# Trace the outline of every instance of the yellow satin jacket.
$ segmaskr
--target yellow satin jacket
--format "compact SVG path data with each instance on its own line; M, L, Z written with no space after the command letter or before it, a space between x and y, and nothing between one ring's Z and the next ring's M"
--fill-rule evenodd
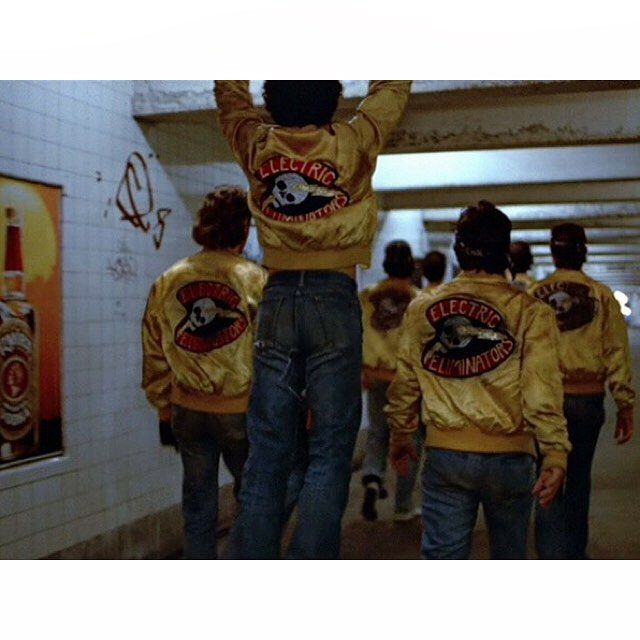
M631 381L631 359L626 325L618 303L609 288L579 270L557 269L551 276L537 283L529 290L532 295L546 303L553 309L560 333L559 344L559 357L565 393L579 395L604 393L606 382L619 409L626 409L634 405L635 395Z
M215 81L215 95L221 129L249 180L249 205L255 219L260 243L264 250L264 263L268 268L288 270L309 269L338 269L370 264L372 242L377 228L378 207L371 183L378 156L404 111L410 92L411 81L371 81L368 95L360 104L354 117L346 122L336 121L327 126L281 127L265 121L253 104L247 80Z
M365 374L370 379L374 379L390 382L395 372L398 343L400 338L400 326L409 303L420 293L420 289L403 280L394 278L388 278L373 286L365 289L359 294L362 308L363 330L363 363Z
M246 410L252 375L253 323L267 275L263 269L242 257L228 252L203 250L174 264L158 278L151 288L142 323L143 366L142 386L150 403L157 407L162 419L169 419L171 403L210 413L242 413Z
M464 272L451 282L440 286L434 296L421 295L412 302L404 319L398 355L396 375L388 391L388 404L385 408L394 442L404 442L417 427L419 414L426 427L428 447L480 453L525 453L536 456L536 439L543 457L543 468L554 466L565 468L567 454L570 448L563 411L563 393L557 354L558 333L553 313L533 297L516 289L501 275Z

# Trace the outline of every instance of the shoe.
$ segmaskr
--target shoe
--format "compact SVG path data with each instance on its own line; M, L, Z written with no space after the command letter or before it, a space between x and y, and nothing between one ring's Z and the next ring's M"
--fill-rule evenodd
M372 521L377 521L378 515L376 508L376 504L379 494L378 483L369 483L365 489L365 494L361 513L365 520Z
M414 519L421 516L421 509L419 508L414 509L414 510L406 512L395 512L393 518L393 522L406 522Z

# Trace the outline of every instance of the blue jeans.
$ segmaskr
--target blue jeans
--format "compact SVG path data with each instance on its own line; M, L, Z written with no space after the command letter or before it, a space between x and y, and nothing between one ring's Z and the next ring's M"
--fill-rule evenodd
M540 559L585 559L589 528L589 511L591 484L591 471L593 459L600 431L605 419L603 394L594 395L565 395L564 410L572 449L568 457L564 494L557 496L549 509L536 509L536 547Z
M366 447L363 468L363 480L375 476L382 487L384 480L389 450L389 427L383 410L386 403L386 395L389 383L378 381L372 384L368 391L369 429L367 435ZM420 458L417 463L411 462L407 476L397 476L395 502L395 513L408 513L413 511L413 493L420 466ZM414 446L419 457L423 451L425 434L424 427L421 426L414 434Z
M298 449L300 411L308 405L313 418L313 426L308 436L308 461L298 499L297 522L287 556L291 558L338 558L342 516L347 503L353 450L361 419L361 397L360 380L362 357L361 311L355 282L343 273L327 271L276 272L269 279L258 313L258 324L254 355L254 379L247 422L250 451L243 477L239 513L232 536L235 556L250 559L274 559L279 557L281 532L288 508L286 495Z
M173 405L172 410L172 428L177 442L183 465L182 508L184 524L184 558L189 559L217 559L218 482L219 460L221 454L234 479L238 488L248 449L245 414L213 414L196 411Z
M532 490L534 483L534 459L526 454L487 454L469 453L429 448L427 452L423 474L423 527L422 552L425 559L469 559L473 532L477 517L478 507L482 504L489 535L492 559L525 559L527 532L532 503Z

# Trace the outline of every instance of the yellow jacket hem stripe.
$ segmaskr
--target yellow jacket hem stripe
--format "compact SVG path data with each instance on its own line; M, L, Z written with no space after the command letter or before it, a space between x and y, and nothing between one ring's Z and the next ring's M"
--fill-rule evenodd
M537 458L534 435L518 431L512 435L502 434L488 434L473 425L459 429L440 429L428 424L427 429L426 447L440 448L475 453L525 453Z
M192 390L184 391L178 387L173 387L171 393L171 403L189 409L208 413L227 414L246 413L248 406L249 394L231 397L227 396L221 396L208 393L200 393Z
M368 267L370 263L371 250L369 246L361 246L342 249L335 249L312 251L302 251L298 252L285 249L276 249L265 245L263 263L269 269L292 270L328 270L359 265Z

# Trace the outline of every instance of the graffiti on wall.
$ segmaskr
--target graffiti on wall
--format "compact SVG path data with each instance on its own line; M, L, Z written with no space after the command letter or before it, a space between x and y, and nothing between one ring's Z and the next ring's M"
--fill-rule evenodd
M117 253L107 262L107 272L114 281L119 281L130 282L136 280L138 275L138 269L136 260L131 250L123 238L119 243Z
M173 211L168 208L155 208L154 193L146 160L141 153L135 151L128 156L123 175L119 183L116 195L116 205L121 214L121 219L127 222L144 233L151 233L153 242L156 250L160 249L164 235L166 223L166 219Z

